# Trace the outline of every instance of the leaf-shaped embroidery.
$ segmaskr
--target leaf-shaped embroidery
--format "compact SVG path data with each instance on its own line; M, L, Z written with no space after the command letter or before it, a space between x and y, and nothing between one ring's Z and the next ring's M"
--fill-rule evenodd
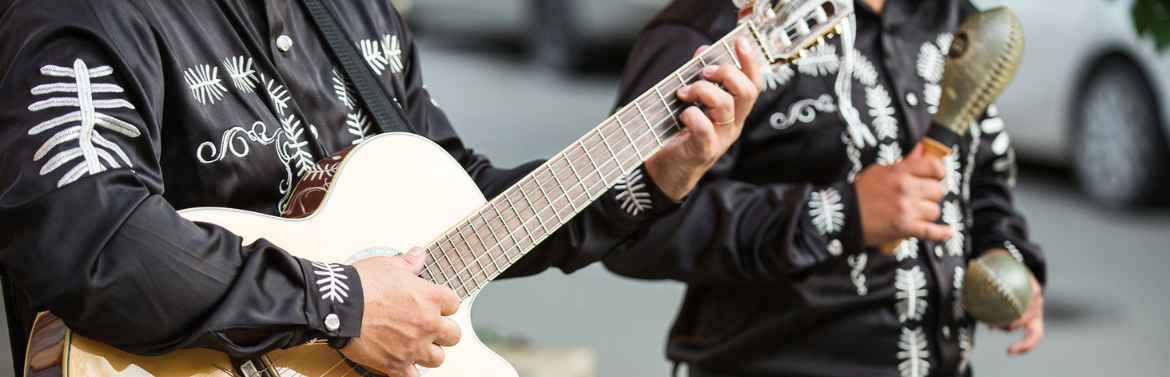
M287 110L290 99L290 95L284 85L281 84L275 79L262 74L260 76L265 85L266 93L278 115L283 118Z
M73 82L60 82L38 85L30 91L34 96L47 95L55 93L73 94L73 96L52 97L35 102L28 106L29 111L38 112L54 108L74 108L75 110L42 122L30 128L27 135L34 136L53 130L58 131L43 143L34 154L33 161L40 161L57 150L42 166L38 174L44 176L70 163L75 164L57 181L57 187L63 187L87 175L92 175L111 169L126 167L132 168L133 164L121 147L104 137L99 129L110 131L128 138L138 138L142 132L131 123L101 112L112 109L134 109L133 105L121 98L107 99L95 99L94 94L121 94L125 90L116 84L102 83L93 83L92 80L110 76L114 73L109 65L90 69L82 59L76 59L71 67L48 65L41 68L41 75L53 78L70 78ZM63 145L71 145L64 149L58 149Z
M895 284L896 292L895 296L898 301L896 305L900 322L905 322L911 320L920 320L927 310L927 303L926 299L927 295L925 275L917 265L909 269L896 269Z
M820 234L825 235L839 231L844 225L845 216L843 212L845 208L840 195L834 188L826 188L826 189L812 192L810 196L809 207L809 212L812 218L812 222Z
M943 54L933 41L927 41L921 46L917 62L917 72L921 78L930 83L938 83L942 80L945 63Z
M960 360L958 364L958 369L960 374L965 373L969 367L974 345L972 331L969 327L959 328L958 345L960 352Z
M1015 244L1010 241L1005 241L1003 244L1004 247L1009 253L1013 258L1022 263L1024 263L1025 260L1022 254Z
M808 51L808 55L796 61L799 71L803 74L816 77L829 75L837 73L840 63L840 59L836 54L837 50L835 45L827 44L822 44Z
M950 153L943 160L946 173L943 182L949 193L958 194L960 191L960 187L962 179L962 172L959 160L959 150L958 145L953 145Z
M964 268L961 266L955 266L952 281L954 296L954 313L963 313L961 297L965 272Z
M879 146L877 157L877 163L880 165L887 166L895 164L902 159L902 151L899 145L895 143L887 143Z
M350 288L345 281L349 279L344 273L344 268L339 265L330 263L322 263L314 262L312 264L314 268L313 272L318 278L315 283L317 284L319 293L321 293L321 300L328 300L340 304L344 304L345 299L349 297L348 293Z
M258 83L253 64L252 58L243 56L226 57L223 61L223 65L237 90L246 93L253 93Z
M892 100L886 89L880 85L866 88L866 104L869 109L868 113L873 119L873 125L879 138L886 139L896 139L898 136L898 123L895 117L895 110L892 106Z
M924 93L923 91L924 101L928 106L927 110L929 114L933 114L937 113L942 93L942 87L938 84L928 83L924 85Z
M372 134L372 125L365 113L359 109L358 110L347 114L346 125L346 131L355 137L356 139L350 143L354 145L362 143L368 135Z
M382 45L380 41L369 39L364 39L357 42L357 46L368 65L369 65L376 75L380 76L386 68L386 66L389 62L387 58L387 55L382 52Z
M936 42L940 50L945 55L950 49L953 42L954 38L953 34L949 33L942 33L936 38Z
M618 179L613 188L618 192L615 197L620 203L621 208L630 214L636 216L643 212L653 208L652 201L650 193L646 191L646 186L643 180L643 173L641 169L636 169L629 174Z
M788 64L781 64L764 71L765 91L778 90L784 86L794 77L795 73L793 69Z
M351 82L340 74L336 69L331 70L332 87L337 98L337 99L345 105L351 111L355 109L356 105L354 94L355 90Z
M192 94L199 103L204 105L213 104L221 99L226 93L227 89L223 85L218 75L218 67L210 65L205 64L186 69L184 75L185 80Z
M864 296L868 293L867 284L866 286L867 279L864 273L865 268L867 264L868 258L867 254L861 253L859 254L854 254L847 257L847 262L851 268L850 275L851 280L855 287L859 296Z
M861 54L858 50L854 49L851 54L854 62L854 70L853 72L854 78L867 87L869 87L877 85L878 73L876 68L865 55Z
M895 355L900 362L898 366L899 372L901 377L924 377L928 375L930 367L928 346L925 334L919 329L911 330L903 327L898 345L900 351Z
M895 250L895 256L898 261L902 261L908 259L917 259L919 247L917 238L910 238L902 240Z
M402 51L400 47L398 37L395 35L384 35L382 41L382 49L385 59L390 65L392 73L397 74L403 72L404 68L404 64L402 55Z
M301 125L301 121L296 119L295 116L291 114L281 120L283 133L285 138L283 145L290 159L295 165L297 169L297 176L304 176L315 164L311 155L308 150L308 142L304 138L304 129Z
M962 211L959 205L952 201L948 201L943 204L942 213L942 220L952 229L953 233L952 237L946 241L946 247L949 255L954 256L962 256L964 253L964 233L965 225L963 221L963 216Z

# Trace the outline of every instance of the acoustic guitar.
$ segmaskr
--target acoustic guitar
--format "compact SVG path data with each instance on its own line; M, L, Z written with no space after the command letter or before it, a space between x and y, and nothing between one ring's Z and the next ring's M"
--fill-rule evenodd
M471 325L470 308L478 291L662 147L681 128L676 117L688 104L680 102L673 94L683 86L699 80L699 71L707 65L738 64L734 39L746 37L770 65L798 60L802 52L832 35L853 10L850 0L787 0L777 6L755 9L733 31L494 199L488 202L461 166L445 150L423 137L405 133L382 134L324 161L299 181L284 218L225 208L191 208L179 212L188 220L219 225L242 237L245 244L263 238L300 257L320 262L345 263L382 251L425 245L428 261L420 277L451 288L461 299L460 309L453 317L464 331L461 343L446 350L446 361L440 368L422 371L425 376L516 376L515 368L480 342ZM66 376L225 376L258 377L373 375L325 344L309 344L271 352L242 362L208 349L189 349L152 357L133 355L69 331L61 320L43 312L35 322L28 348L25 375L29 377Z

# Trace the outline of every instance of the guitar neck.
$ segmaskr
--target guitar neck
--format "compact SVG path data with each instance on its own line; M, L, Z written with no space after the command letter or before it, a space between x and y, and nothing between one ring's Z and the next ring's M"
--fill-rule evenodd
M700 71L706 66L728 64L739 65L734 41L741 36L753 41L753 46L760 48L751 23L743 23L734 30L593 129L530 173L520 181L451 228L426 247L429 260L421 276L433 282L448 286L463 299L470 297L602 195L620 179L655 153L681 128L677 116L690 104L681 102L675 95L678 89L699 80Z

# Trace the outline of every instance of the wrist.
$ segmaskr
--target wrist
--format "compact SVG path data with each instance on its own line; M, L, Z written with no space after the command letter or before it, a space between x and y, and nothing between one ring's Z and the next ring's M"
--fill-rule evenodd
M646 173L664 195L674 203L681 203L697 184L699 177L691 177L682 169L670 166L658 159L652 158L644 163Z

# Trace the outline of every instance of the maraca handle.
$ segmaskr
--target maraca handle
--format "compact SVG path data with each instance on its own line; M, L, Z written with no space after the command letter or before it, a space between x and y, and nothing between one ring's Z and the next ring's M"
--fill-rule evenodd
M942 160L952 152L951 148L931 138L924 138L922 142L924 149L924 153L926 156ZM880 248L882 252L888 255L893 253L901 243L908 239L903 239L883 244Z

